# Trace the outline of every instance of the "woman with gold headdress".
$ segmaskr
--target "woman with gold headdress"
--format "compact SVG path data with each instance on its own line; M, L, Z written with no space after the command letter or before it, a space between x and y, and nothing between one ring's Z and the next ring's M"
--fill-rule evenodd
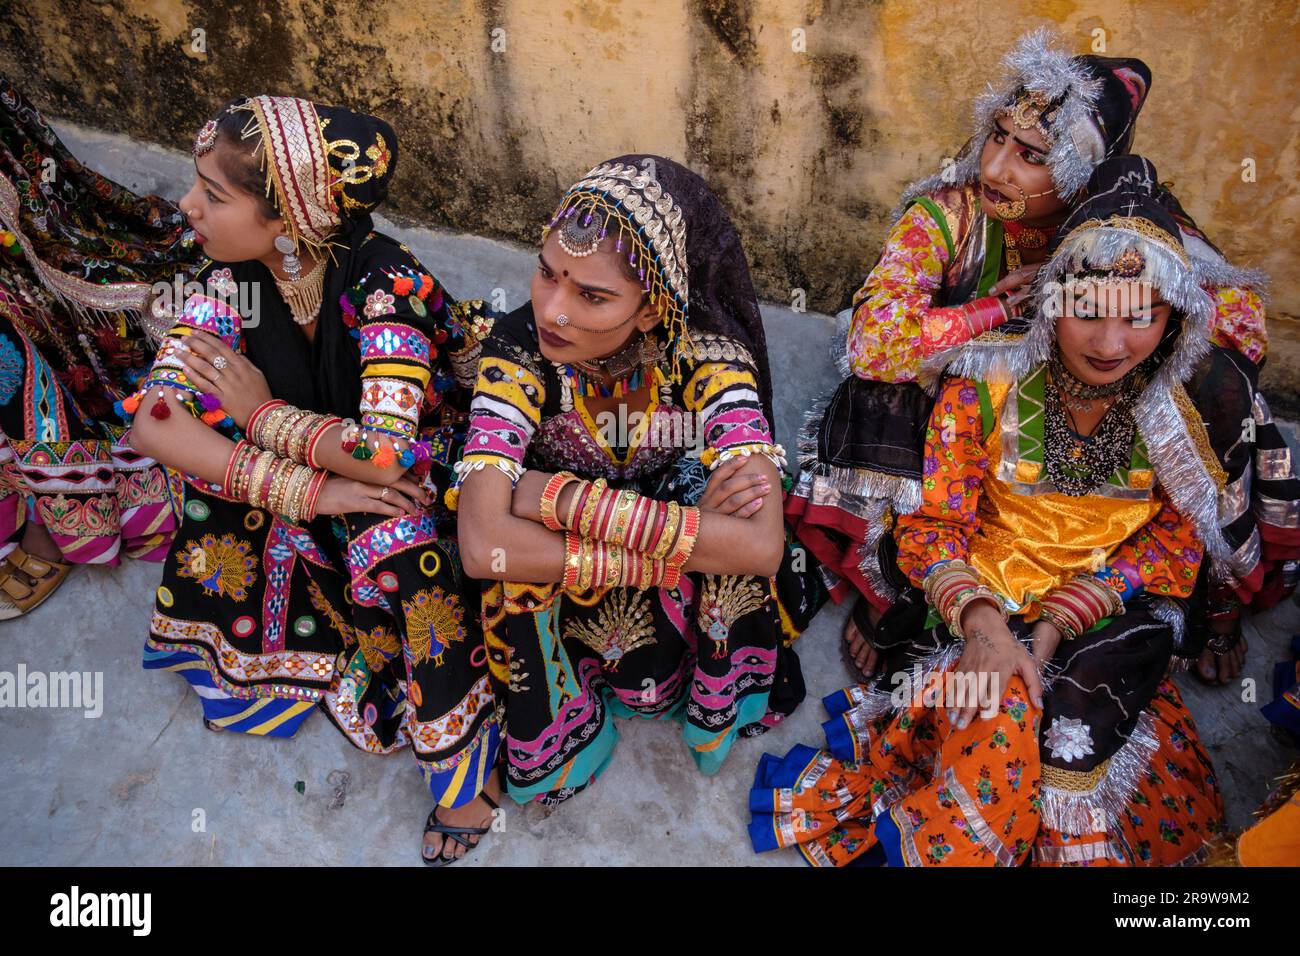
M554 805L588 786L610 761L617 737L612 716L675 718L701 771L717 771L737 736L758 733L791 711L804 695L796 658L789 646L821 603L822 591L790 558L781 518L783 449L773 441L771 387L763 328L740 239L721 205L699 176L661 156L623 156L595 167L566 193L544 234L529 305L498 321L483 348L464 456L458 466L460 543L467 573L494 581L483 596L483 629L506 722L505 771L510 796Z
M410 747L435 799L421 858L450 863L478 841L495 807L498 724L471 590L467 601L449 514L439 504L460 441L475 359L471 309L454 302L405 246L374 231L370 212L385 198L399 149L392 127L378 118L290 97L258 96L229 102L199 133L193 146L197 180L180 205L210 259L197 273L202 289L173 305L174 323L142 388L125 401L134 447L187 474L184 520L166 562L145 651L145 668L175 670L196 687L210 728L267 736L291 736L318 703L354 745L377 754Z
M1062 220L1086 197L1089 174L1103 159L1128 153L1153 76L1139 59L1067 54L1044 29L1024 36L1005 59L1007 78L975 100L973 135L950 166L907 187L880 257L856 295L847 337L846 378L827 402L810 414L801 446L804 466L786 504L800 540L838 577L831 596L855 602L845 630L846 654L856 672L873 673L882 650L875 624L903 586L887 531L895 517L913 511L920 502L921 432L933 403L935 382L942 370L983 378L1005 377L1003 354L1016 348L1026 326L1027 295ZM1202 586L1221 634L1211 637L1198 673L1225 682L1239 673L1244 648L1235 619L1243 602L1274 600L1280 585L1264 578L1269 565L1300 551L1300 508L1250 505L1251 469L1258 501L1294 499L1294 473L1263 399L1255 400L1253 445L1240 443L1240 420L1219 446L1229 474L1222 508L1234 517L1219 584ZM1266 348L1261 273L1231 266L1162 185L1158 199L1175 219L1198 281L1215 297L1208 333L1216 348L1191 390L1197 405L1213 406L1215 381L1254 382ZM1200 651L1194 638L1179 652L1192 655Z
M763 757L750 798L750 839L756 851L796 845L814 865L842 865L869 854L892 865L1167 865L1201 860L1222 827L1223 808L1212 766L1169 672L1203 556L1229 552L1219 527L1217 490L1224 477L1183 384L1204 354L1213 301L1198 281L1175 220L1159 201L1155 169L1138 155L1105 160L1089 180L1089 198L1065 221L1036 293L1034 317L1021 341L1003 352L1009 384L956 375L943 378L925 436L921 504L899 520L894 534L907 586L879 623L887 645L885 678L829 696L826 752L799 746L784 758Z

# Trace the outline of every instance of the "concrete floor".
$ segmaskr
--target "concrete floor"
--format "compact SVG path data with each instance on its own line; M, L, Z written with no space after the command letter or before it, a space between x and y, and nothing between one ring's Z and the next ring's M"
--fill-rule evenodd
M102 671L105 701L102 716L90 719L71 709L0 709L0 749L8 775L0 797L0 865L259 865L288 864L416 865L420 830L429 805L426 789L407 754L378 758L355 750L318 714L291 740L263 740L208 732L201 726L199 701L180 677L141 670L140 656L159 566L132 561L117 569L77 567L56 597L27 617L0 628L0 671ZM847 682L837 649L843 608L826 608L798 644L810 698L790 720L762 738L738 741L721 773L710 779L697 773L674 725L625 720L618 754L596 786L550 814L534 804L522 809L509 804L501 826L463 865L608 864L715 865L795 865L794 853L754 855L746 842L746 795L759 754L822 741L820 698ZM1231 825L1241 826L1295 751L1276 738L1239 688L1205 689L1192 679L1179 678L1224 783ZM453 293L464 298L501 296L511 309L524 298L535 252L486 239L415 228L381 228L401 236ZM835 324L830 317L764 305L778 403L777 433L789 447L803 414L836 378L829 353ZM189 159L180 154L58 124L73 153L130 188L177 197L188 187ZM1259 699L1268 697L1268 673L1300 625L1300 606L1291 600L1250 622L1247 676L1257 681Z

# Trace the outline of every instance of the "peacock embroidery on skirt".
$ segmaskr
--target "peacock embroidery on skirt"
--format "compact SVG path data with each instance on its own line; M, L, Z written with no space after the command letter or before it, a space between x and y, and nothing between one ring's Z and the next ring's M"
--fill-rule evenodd
M697 618L699 627L714 644L713 658L720 659L727 655L729 634L733 624L743 616L764 606L770 595L768 587L757 578L731 575L706 577Z
M595 621L573 621L566 630L564 637L578 640L598 653L602 658L604 669L616 671L619 663L628 653L639 647L655 643L654 626L648 599L644 593L628 588L614 588L609 591L607 598L598 605Z
M237 538L232 534L224 534L219 537L213 534L206 534L198 541L190 540L183 549L176 552L178 577L196 580L208 595L216 594L238 602L245 599L256 578L257 556L253 554L251 543Z
M442 666L444 654L452 642L463 642L466 634L463 624L464 610L453 595L436 588L418 590L411 600L402 600L408 641L408 653L415 665L431 659L436 666Z

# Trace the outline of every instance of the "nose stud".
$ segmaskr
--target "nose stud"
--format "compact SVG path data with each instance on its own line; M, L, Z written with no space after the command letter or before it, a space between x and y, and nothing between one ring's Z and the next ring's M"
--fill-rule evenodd
M559 314L555 320L557 326L564 327L568 325L570 321L568 316L565 314Z

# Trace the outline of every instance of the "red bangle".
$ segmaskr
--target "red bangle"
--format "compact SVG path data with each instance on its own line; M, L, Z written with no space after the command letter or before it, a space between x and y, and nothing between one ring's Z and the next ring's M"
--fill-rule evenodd
M580 480L572 472L562 471L554 474L549 478L542 492L539 503L540 515L544 525L551 531L559 531L566 529L560 521L556 512L559 496L563 488L573 481Z
M592 526L592 537L603 541L606 533L609 517L613 510L612 505L617 496L617 490L607 488L602 491L600 500L597 506L594 520Z
M256 423L258 418L274 407L286 405L286 401L273 398L261 404L251 413L244 429L246 434L251 435L256 427Z
M576 588L580 571L581 537L575 532L571 531L566 534L566 554L565 565L562 583L567 590Z
M222 489L226 495L231 496L231 489L232 473L236 459L240 457L241 451L241 446L251 446L251 443L241 438L235 445L226 467L223 478Z
M303 507L303 520L307 521L316 517L317 502L324 484L330 473L321 469L313 478L308 488Z
M973 339L984 333L1000 326L1008 320L1008 315L1000 298L995 296L986 296L964 304L962 308L970 325Z
M657 511L652 530L642 550L649 552L654 551L663 532L669 510L666 502L657 502Z
M629 529L625 544L630 550L640 550L640 539L645 527L646 521L649 511L651 499L642 496L638 498L629 525Z

